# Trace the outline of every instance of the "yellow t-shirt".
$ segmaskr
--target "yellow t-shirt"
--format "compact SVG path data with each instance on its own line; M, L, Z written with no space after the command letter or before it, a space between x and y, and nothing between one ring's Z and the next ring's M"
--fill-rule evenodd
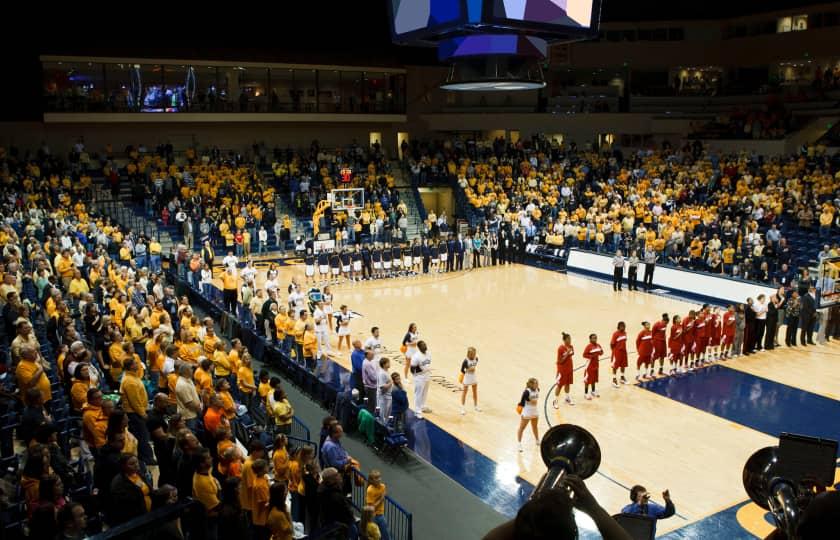
M219 482L214 476L207 474L195 473L193 477L193 497L202 503L207 511L210 512L220 504L219 496L221 488ZM215 516L215 511L210 514Z

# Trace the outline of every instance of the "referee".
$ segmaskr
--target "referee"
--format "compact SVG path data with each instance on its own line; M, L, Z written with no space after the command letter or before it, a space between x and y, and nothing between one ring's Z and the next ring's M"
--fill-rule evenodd
M622 291L623 268L624 270L625 261L621 250L617 250L614 258L612 263L614 268L613 279L613 291Z
M653 286L652 282L657 256L656 252L649 245L644 252L644 257L645 269L643 281L643 286L646 291L650 291Z

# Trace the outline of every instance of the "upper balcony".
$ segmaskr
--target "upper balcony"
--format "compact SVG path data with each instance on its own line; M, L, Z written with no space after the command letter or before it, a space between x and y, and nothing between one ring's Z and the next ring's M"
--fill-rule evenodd
M405 69L294 64L280 64L160 59L96 58L42 56L44 121L54 123L185 122L406 122L406 73Z

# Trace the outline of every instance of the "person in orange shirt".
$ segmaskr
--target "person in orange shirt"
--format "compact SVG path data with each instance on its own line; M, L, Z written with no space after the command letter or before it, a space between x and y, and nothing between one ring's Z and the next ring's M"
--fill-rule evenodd
M45 373L43 367L38 362L38 353L31 345L24 345L20 350L20 359L15 371L18 386L26 403L26 391L30 388L36 388L40 390L43 398L43 403L48 407L52 398L50 382Z
M83 408L82 413L82 436L85 441L91 448L98 449L102 448L107 442L106 434L108 425L108 419L114 407L114 402L111 400L103 400L102 393L98 388L90 388L87 393L87 402Z
M204 424L207 431L215 434L219 427L223 425L229 425L227 418L225 416L221 396L215 395L210 397L209 404L204 416Z
M258 459L254 461L252 468L254 477L251 489L252 517L252 521L256 538L268 538L270 533L267 526L269 511L269 492L268 465L266 459Z
M265 445L258 439L253 439L249 445L249 454L243 463L241 471L240 504L243 510L249 518L252 510L252 491L255 478L253 470L253 465L256 460L265 459Z
M275 438L273 447L272 462L275 480L290 483L290 461L287 446L288 440L286 434L278 434Z
M241 364L238 369L237 373L238 389L240 393L241 402L246 405L249 410L256 405L255 397L257 388L254 383L254 377L253 370L251 366L251 358L247 351L241 359Z
M213 363L207 358L202 357L199 362L199 366L195 371L193 376L195 383L197 392L201 398L203 403L207 404L211 398L215 393L210 372Z
M218 396L221 402L223 411L225 418L229 421L236 417L236 408L234 400L230 393L231 384L225 379L219 379L215 386L216 395Z

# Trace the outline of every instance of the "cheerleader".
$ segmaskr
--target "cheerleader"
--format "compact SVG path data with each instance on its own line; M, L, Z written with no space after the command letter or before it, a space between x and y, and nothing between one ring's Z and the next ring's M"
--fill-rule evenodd
M350 335L351 333L349 324L351 317L347 305L341 305L340 310L335 316L338 326L337 330L338 338L338 350L341 350L342 346L342 341L346 339L348 349L350 349Z
M644 367L647 367L649 373L652 377L652 362L653 344L652 340L653 336L650 327L650 323L646 321L642 323L642 329L637 336L636 341L636 348L638 356L637 363L637 372L636 381L640 381L645 375Z
M355 249L351 255L352 265L352 269L351 280L355 282L357 280L361 280L362 276L362 255L357 245Z
M539 392L540 392L538 380L535 378L530 378L527 382L519 403L518 409L520 414L520 422L517 434L518 448L519 452L523 452L522 443L522 436L525 429L530 422L532 429L536 445L539 446L538 420L539 420L538 406Z
M328 253L323 249L317 256L319 276L319 279L321 283L327 282L329 278L329 257Z
M340 258L337 252L332 252L330 255L329 260L332 277L332 281L335 285L339 283L340 273Z
M669 375L676 375L679 370L683 352L683 342L682 337L684 330L683 321L679 315L674 315L668 342L670 354L670 366Z
M555 397L553 401L553 407L558 410L559 406L558 399L562 388L565 392L565 402L569 405L574 405L570 393L570 386L573 382L573 358L574 350L571 341L570 335L566 333L562 333L562 343L558 349L556 363Z
M590 400L594 397L601 397L595 388L599 378L599 359L603 352L602 347L598 344L597 335L593 333L589 337L589 342L584 350L583 355L587 362L584 374L585 394L585 399Z
M417 325L415 323L411 323L402 341L402 345L401 349L405 355L406 359L403 378L407 380L411 359L417 351L417 344L419 340L419 333L417 329Z
M477 384L476 369L478 361L475 347L468 347L466 358L463 361L460 368L462 378L461 415L465 415L465 402L469 387L472 387L472 391L475 411L480 412L481 410L478 405L477 399Z
M323 310L326 315L328 319L328 329L333 328L333 314L334 310L333 303L333 294L331 293L330 286L328 285L324 287L322 295L323 305Z
M314 276L315 272L315 256L313 255L311 250L307 250L307 252L304 258L305 271L305 275L307 284L314 284L315 280ZM267 280L269 281L272 279L268 278ZM271 271L269 269L269 274Z
M610 343L611 352L612 384L615 389L620 387L617 377L617 373L620 368L621 374L621 384L626 384L625 371L627 364L627 351L626 347L627 339L627 335L625 329L625 322L618 322L617 329L613 334Z
M715 307L711 308L711 312L707 320L707 325L708 343L710 351L709 361L712 362L717 360L720 356L720 347L722 335L722 330L720 322L719 307Z
M349 251L343 250L340 255L341 271L345 279L349 279L351 275L351 255Z

